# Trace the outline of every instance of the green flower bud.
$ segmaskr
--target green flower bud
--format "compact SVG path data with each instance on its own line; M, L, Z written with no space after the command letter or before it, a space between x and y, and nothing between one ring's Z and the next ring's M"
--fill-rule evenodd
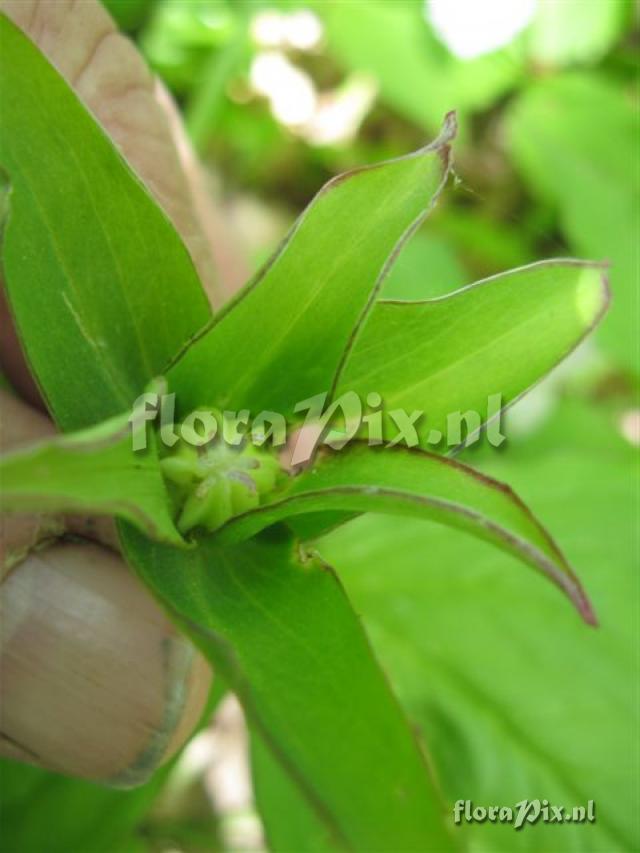
M196 479L196 467L193 461L180 455L166 457L160 461L160 467L164 477L173 483L179 486L187 486L193 483Z
M255 508L260 505L260 495L255 483L248 474L243 471L231 471L227 476L230 486L233 515L238 515Z
M200 483L195 490L190 493L184 504L177 523L178 528L183 534L196 527L202 527L210 531L214 531L228 520L233 514L229 482L225 476L212 475L210 478Z
M276 488L279 481L284 475L275 456L269 451L247 444L236 446L227 445L220 436L206 444L194 447L182 438L172 448L168 448L160 463L161 470L167 482L176 511L178 528L184 535L197 528L213 532L234 517L258 507L262 499Z

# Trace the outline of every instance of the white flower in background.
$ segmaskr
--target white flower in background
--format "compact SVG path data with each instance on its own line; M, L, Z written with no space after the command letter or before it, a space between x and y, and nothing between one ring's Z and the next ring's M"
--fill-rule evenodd
M537 5L536 0L428 0L425 4L425 16L439 38L454 55L462 59L471 59L493 51L510 43L532 20L535 14Z
M352 74L338 87L320 94L310 75L287 57L287 50L311 51L320 43L323 35L322 23L313 12L302 9L289 14L269 9L254 14L251 23L251 32L254 42L262 48L251 62L249 78L252 91L267 98L274 118L297 135L313 145L334 145L343 144L353 138L375 99L377 88L374 79L362 74Z
M377 86L374 79L366 75L356 74L350 76L340 88L321 96L315 113L302 129L302 135L312 145L334 145L345 144L354 138L363 120L374 102L377 92Z
M318 17L310 11L302 9L286 16L285 25L285 41L291 47L303 51L308 51L313 49L320 43L323 33L322 25Z
M313 115L316 109L317 95L313 82L306 72L292 64L282 52L270 51L257 54L253 60L250 71L250 81L254 90L268 98L274 117L284 125L293 126L305 124Z
M276 10L268 9L257 13L251 20L251 34L255 42L263 47L278 47L282 45L284 41L285 32L284 21L285 16Z
M255 14L251 22L251 34L255 42L262 47L280 47L306 51L312 50L320 43L323 33L322 23L314 13L308 10L301 9L288 14L272 9L266 9Z

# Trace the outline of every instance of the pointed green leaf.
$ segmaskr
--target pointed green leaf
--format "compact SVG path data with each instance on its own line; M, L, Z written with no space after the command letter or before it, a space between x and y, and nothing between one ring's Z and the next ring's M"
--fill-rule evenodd
M455 134L455 117L450 114L439 137L428 146L408 156L351 171L328 182L305 211L272 259L235 301L216 317L211 328L192 343L168 374L172 389L180 393L178 401L184 413L204 402L224 408L275 409L284 415L291 414L296 403L316 394L329 391L355 327L362 321L396 252L432 208L446 180L450 164L449 144Z
M175 545L185 545L171 518L168 497L153 446L144 451L133 451L132 446L130 415L126 413L83 431L53 438L0 457L0 510L20 512L42 511L91 513L117 516L126 519L153 538Z
M189 552L160 546L123 525L123 541L129 560L242 700L249 718L316 810L344 845L354 850L403 851L447 851L452 845L445 827L445 813L418 745L371 652L364 634L333 571L316 558L299 552L287 537L273 537L224 549L210 539Z
M225 541L238 541L249 537L271 524L289 517L318 511L381 512L418 517L450 525L489 541L545 574L568 595L586 622L594 623L595 619L588 600L578 580L552 538L509 487L453 460L415 450L399 448L370 447L355 441L339 452L320 455L311 468L291 480L285 488L273 494L270 503L236 517L218 532Z
M433 445L432 429L447 437L449 415L473 410L485 421L490 398L500 394L502 406L510 404L568 355L601 318L608 304L608 288L604 269L600 265L570 260L554 260L537 263L483 280L442 298L418 302L381 301L376 304L356 340L339 379L335 396L354 390L364 400L371 391L381 395L384 405L385 434L392 439L398 431L388 413L398 408L425 412L416 426L422 447Z
M11 305L28 358L57 422L64 430L89 426L126 409L150 379L159 374L184 341L208 321L210 311L190 258L175 230L65 81L27 37L4 16L0 14L0 42L4 59L0 66L0 95L3 129L0 139L0 163L11 185L8 220L4 232L4 272Z

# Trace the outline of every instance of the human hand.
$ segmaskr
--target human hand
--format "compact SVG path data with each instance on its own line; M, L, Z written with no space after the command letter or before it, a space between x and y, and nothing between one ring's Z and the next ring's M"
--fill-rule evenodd
M13 516L1 519L2 592L0 754L73 775L124 785L138 784L183 744L202 714L211 681L209 666L133 576L117 552L117 538L110 519ZM150 75L131 42L119 35L99 2L16 0L2 3L2 9L37 43L104 127L182 235L213 303L219 303L226 295L213 276L213 260L232 289L246 274L220 233L222 228L198 180L198 167L190 153L169 98ZM3 390L0 400L3 451L44 437L54 430L23 357L4 298L0 310L3 331L0 362L19 397Z

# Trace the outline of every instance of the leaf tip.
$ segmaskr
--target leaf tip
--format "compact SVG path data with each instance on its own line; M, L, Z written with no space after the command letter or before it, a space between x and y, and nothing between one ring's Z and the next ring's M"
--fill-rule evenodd
M594 264L584 267L578 280L575 297L576 301L576 308L579 316L587 329L591 330L598 324L608 310L611 300L611 290L607 264Z
M596 629L599 625L598 619L590 600L579 581L572 572L566 582L562 584L564 588L585 624L590 626Z
M437 152L441 158L444 166L447 172L451 164L451 145L457 134L458 129L457 112L453 110L445 114L441 128L436 138L415 153L419 155L431 152Z
M457 110L451 110L446 113L444 118L440 136L445 138L442 140L448 142L454 139L457 134L458 129Z
M575 602L579 612L584 622L592 628L598 628L599 626L598 618L585 592L581 589L579 589Z

